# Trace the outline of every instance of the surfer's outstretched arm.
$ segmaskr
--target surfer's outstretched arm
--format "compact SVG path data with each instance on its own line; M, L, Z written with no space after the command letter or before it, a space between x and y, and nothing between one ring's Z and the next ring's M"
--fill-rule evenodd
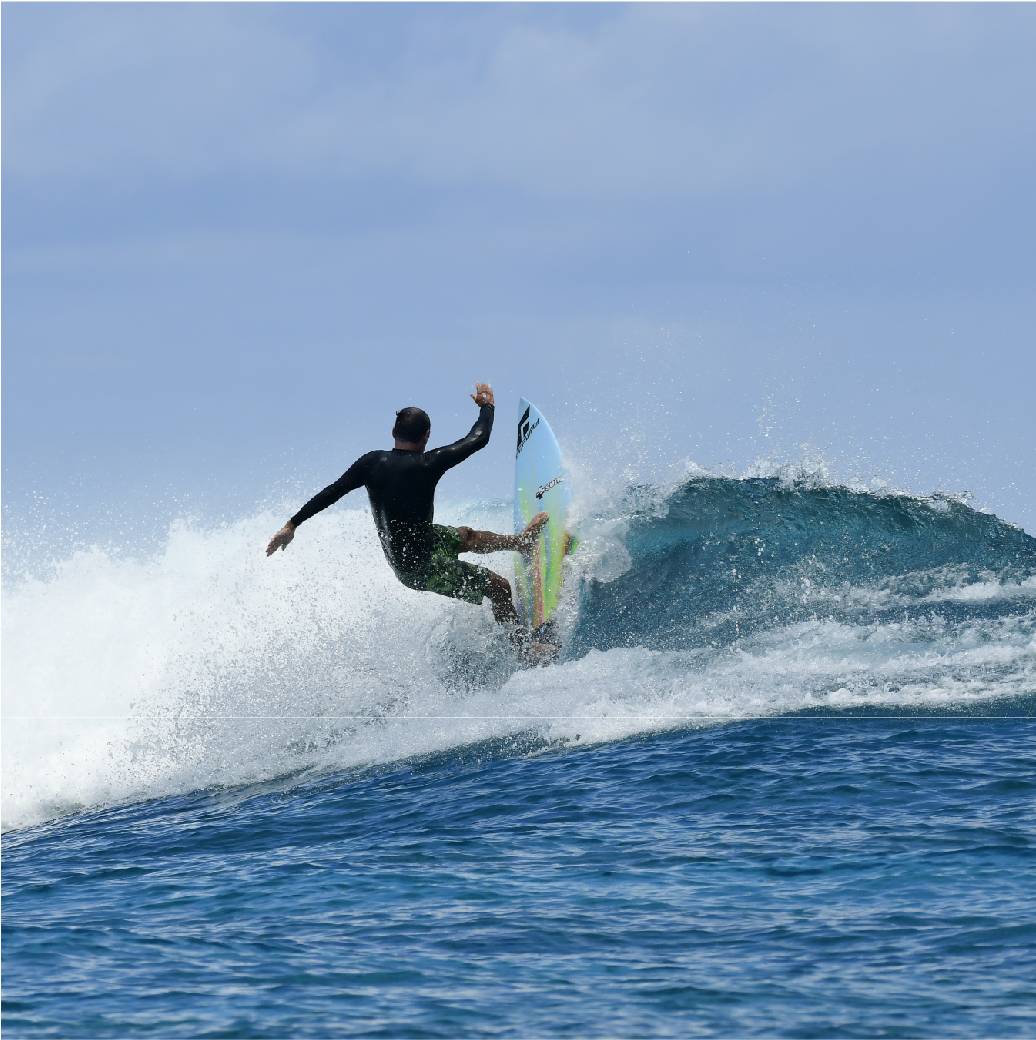
M268 544L266 552L268 557L278 549L284 549L292 541L296 528L306 520L339 500L348 493L364 485L367 475L367 464L371 454L367 454L359 459L340 477L315 495L275 534Z
M460 463L485 446L490 438L495 412L493 391L488 384L476 384L476 393L470 396L480 408L480 415L466 436L451 444L438 448L426 453L428 463L441 474Z

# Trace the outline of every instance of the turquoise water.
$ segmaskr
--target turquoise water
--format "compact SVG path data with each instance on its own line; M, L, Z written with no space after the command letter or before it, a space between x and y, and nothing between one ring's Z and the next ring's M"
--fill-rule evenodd
M162 558L124 561L92 554L14 589L7 599L5 644L30 661L34 633L114 597L119 608L90 621L90 642L58 648L46 675L16 657L5 678L25 694L5 721L5 776L3 1024L7 1036L1033 1036L1036 1028L1036 540L959 502L878 495L795 482L705 479L667 491L634 488L618 511L586 514L560 663L517 672L487 618L427 597L408 600L383 577L362 515L343 513L287 569L233 565L266 518L216 532L175 531ZM119 654L96 655L74 698L87 727L51 689L87 651L120 633L150 648L120 672ZM370 635L402 614L391 671ZM352 536L350 587L334 569L345 534ZM281 620L272 604L294 596L292 620ZM198 570L184 586L185 558Z

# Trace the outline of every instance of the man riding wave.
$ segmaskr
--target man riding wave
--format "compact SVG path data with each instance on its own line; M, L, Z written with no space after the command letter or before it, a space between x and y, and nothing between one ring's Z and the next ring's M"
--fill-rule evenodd
M493 391L488 384L479 383L472 398L480 409L478 418L466 436L449 445L426 451L432 425L426 412L414 406L398 411L393 429L394 447L389 451L372 451L360 457L333 483L312 497L271 539L266 550L268 556L289 545L299 525L359 487L366 487L383 551L398 579L409 587L479 604L488 597L497 622L509 626L514 640L518 643L520 630L508 580L493 571L458 559L460 552L487 553L502 551L532 552L537 532L549 520L546 512L535 515L520 535L506 535L464 527L450 527L433 523L435 489L443 474L488 444L495 412Z

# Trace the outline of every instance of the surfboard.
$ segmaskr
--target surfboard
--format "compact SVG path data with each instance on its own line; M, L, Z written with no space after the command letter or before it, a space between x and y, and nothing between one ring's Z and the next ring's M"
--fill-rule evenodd
M550 520L539 533L533 553L529 556L516 556L516 597L519 616L536 641L557 643L551 622L560 600L564 574L563 561L572 544L567 525L571 500L571 488L563 469L561 450L551 427L536 407L524 398L520 400L517 430L514 515L516 531L521 531L533 516L542 511L549 513Z

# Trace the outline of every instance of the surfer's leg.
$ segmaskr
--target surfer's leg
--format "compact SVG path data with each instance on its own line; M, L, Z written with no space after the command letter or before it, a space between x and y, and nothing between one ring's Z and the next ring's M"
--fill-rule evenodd
M517 629L519 619L512 600L511 586L507 579L487 568L459 560L456 554L464 550L459 532L452 528L437 528L442 534L438 536L438 552L434 552L428 570L413 582L403 582L410 586L479 605L487 598L491 601L495 621Z
M461 540L463 552L488 553L503 551L530 552L533 546L536 535L550 517L545 511L534 516L520 534L507 535L477 530L467 527L458 527L457 532Z
M498 536L488 532L472 532L468 529L458 529L434 525L435 537L432 557L427 571L410 586L476 604L481 604L485 598L489 598L495 620L509 630L510 637L517 648L522 649L526 638L513 601L511 585L506 578L486 568L458 559L456 554L466 551L477 551L467 547L471 535L485 535L491 538L506 539L510 542L523 537L531 530L533 535L548 517L544 512L519 536ZM480 551L497 551L487 548Z
M510 626L516 633L519 628L519 619L513 601L510 583L504 577L489 570L490 580L486 593L490 601L495 621L503 625Z

